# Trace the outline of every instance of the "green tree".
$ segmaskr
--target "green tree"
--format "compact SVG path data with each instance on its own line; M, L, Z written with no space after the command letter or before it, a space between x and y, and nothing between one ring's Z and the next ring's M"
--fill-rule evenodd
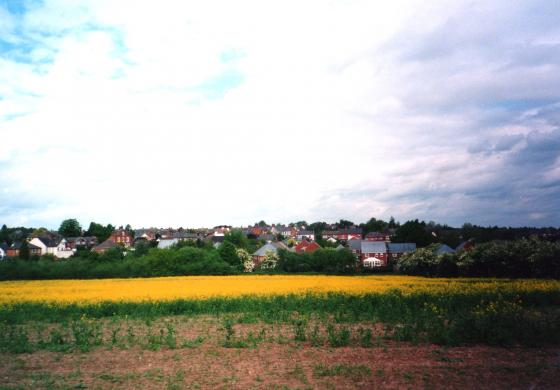
M58 230L58 231L62 236L67 237L74 237L81 236L82 232L82 229L79 223L76 219L67 219L63 221L62 222Z
M370 220L361 226L363 229L363 233L366 234L370 232L381 232L385 231L388 227L388 223L382 220L378 220L375 218L370 218Z
M340 220L337 224L338 228L341 229L349 228L355 225L354 224L354 223L348 220L340 219Z
M21 241L21 245L19 251L19 258L23 259L24 260L29 260L30 258L30 253L29 246L26 240Z
M104 241L112 234L114 230L114 226L110 224L106 226L93 222L91 222L88 229L85 234L88 236L93 236L97 237L97 238L100 243Z
M404 242L416 243L418 247L424 247L435 241L435 238L427 231L426 227L426 223L423 221L421 222L417 219L415 220L408 221L402 225L396 230L393 242L401 243Z
M234 244L228 241L224 241L218 248L218 252L222 260L234 267L241 269L242 263L240 259L237 254L237 250Z
M248 240L241 230L233 230L231 231L226 233L225 236L224 241L226 241L230 242L238 248L247 249L248 247Z

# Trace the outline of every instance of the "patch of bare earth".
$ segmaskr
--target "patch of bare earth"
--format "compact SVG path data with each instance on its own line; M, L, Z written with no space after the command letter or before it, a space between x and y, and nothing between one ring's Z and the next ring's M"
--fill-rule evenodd
M384 340L369 348L355 345L335 349L327 345L313 347L310 341L295 342L289 326L266 325L266 334L260 341L245 348L227 348L223 346L224 333L217 321L204 319L199 321L191 320L176 324L178 338L191 339L202 334L204 342L172 349L162 346L156 351L139 344L117 346L106 343L87 352L61 352L39 351L29 354L0 354L0 388L75 388L210 389L223 388L246 389L294 389L415 388L538 389L557 389L560 383L560 347L537 348L473 346L448 348L429 344L414 344ZM236 324L235 328L236 336L245 340L248 333L258 334L264 325Z

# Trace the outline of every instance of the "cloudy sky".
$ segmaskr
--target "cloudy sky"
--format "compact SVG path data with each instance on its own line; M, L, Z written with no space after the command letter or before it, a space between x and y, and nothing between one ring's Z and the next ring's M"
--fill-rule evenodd
M350 1L170 1L58 0L32 1L0 0L0 224L57 227L62 219L75 217L85 226L91 221L138 226L212 226L218 224L246 225L262 219L278 222L350 219L360 223L370 218L427 219L458 226L463 223L547 226L560 224L560 4L556 1Z

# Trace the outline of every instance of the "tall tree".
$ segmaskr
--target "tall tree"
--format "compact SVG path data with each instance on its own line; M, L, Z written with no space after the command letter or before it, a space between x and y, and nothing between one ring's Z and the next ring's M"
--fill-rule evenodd
M337 225L339 229L343 229L348 228L354 226L354 223L348 220L340 219L340 220L337 224Z
M67 219L63 221L62 222L58 230L58 231L62 236L67 237L74 237L81 236L82 232L82 229L79 223L76 219Z
M91 222L87 231L86 230L86 235L90 236L94 236L97 237L97 238L100 243L106 240L111 234L114 230L114 226L110 224L109 223L106 227L101 224L93 222Z
M29 246L26 240L23 240L20 247L19 252L19 258L26 260L29 260L30 258L30 253Z

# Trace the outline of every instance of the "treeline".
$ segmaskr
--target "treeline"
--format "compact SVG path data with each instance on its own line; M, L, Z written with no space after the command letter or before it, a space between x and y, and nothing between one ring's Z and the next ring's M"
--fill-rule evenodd
M497 241L479 244L470 250L455 254L436 254L437 245L432 245L401 257L395 265L395 271L411 275L442 277L464 276L469 277L496 277L519 278L549 278L560 279L560 242L551 242L544 240L533 238L510 241Z
M151 248L145 253L139 254L132 252L125 256L122 250L112 248L99 256L93 253L89 256L77 257L64 260L55 260L47 255L36 261L26 261L17 259L0 262L0 280L63 279L125 278L134 277L147 277L193 275L224 275L238 273L239 269L223 260L218 251L191 247L181 247L183 248L163 249Z

